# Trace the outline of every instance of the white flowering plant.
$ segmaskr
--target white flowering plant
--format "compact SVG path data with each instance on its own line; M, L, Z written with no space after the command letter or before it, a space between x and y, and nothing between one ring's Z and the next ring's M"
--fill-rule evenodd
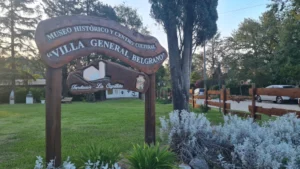
M213 168L261 168L275 168L273 169L286 168L291 169L296 168L300 168L300 121L295 114L289 114L277 118L276 120L263 122L261 125L254 123L251 118L245 119L236 116L224 116L225 123L213 127L204 115L183 110L181 111L174 111L169 114L169 118L164 117L160 118L161 124L160 132L162 139L168 140L170 146L183 162L189 163L194 158L200 158L205 159L209 166Z
M43 158L41 156L37 156L37 158L35 162L35 166L34 169L76 169L75 165L71 162L69 156L66 161L63 162L62 166L58 167L55 167L55 160L50 160L50 162L46 164L43 162ZM121 167L116 163L111 167L109 167L109 164L105 164L99 161L95 162L91 162L89 159L85 164L84 169L121 169Z

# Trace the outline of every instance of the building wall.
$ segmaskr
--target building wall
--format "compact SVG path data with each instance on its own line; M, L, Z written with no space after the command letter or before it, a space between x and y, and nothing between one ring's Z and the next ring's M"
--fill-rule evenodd
M132 91L124 89L109 89L111 90L107 90L106 93L106 98L108 99L123 98L137 98L139 97L139 93L137 92Z

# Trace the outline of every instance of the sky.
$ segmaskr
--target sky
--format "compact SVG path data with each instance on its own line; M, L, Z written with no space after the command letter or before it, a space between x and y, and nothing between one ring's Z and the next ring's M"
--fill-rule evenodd
M219 18L217 22L218 27L218 31L220 32L222 37L230 36L233 31L237 29L240 23L246 18L258 19L261 14L267 10L266 5L270 3L270 0L219 0L219 4L217 10L218 10ZM114 6L123 3L136 9L137 9L138 13L142 18L144 24L148 27L150 31L152 36L156 37L162 45L164 47L167 49L167 40L166 35L162 27L155 22L155 20L150 17L150 10L151 6L148 0L100 0L103 2L112 6Z

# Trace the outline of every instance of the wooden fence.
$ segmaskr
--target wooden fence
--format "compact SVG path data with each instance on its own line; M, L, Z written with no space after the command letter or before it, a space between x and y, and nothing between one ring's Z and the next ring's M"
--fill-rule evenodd
M192 104L194 108L198 108L201 106L195 103L197 99L204 99L204 104L207 106L213 106L218 107L222 109L224 114L235 114L242 117L251 117L257 120L261 120L261 115L259 114L264 114L270 116L281 116L288 113L292 112L297 114L300 119L300 111L291 110L274 108L264 108L256 105L256 96L259 95L282 96L287 96L293 98L300 98L300 89L298 88L256 88L254 83L249 91L250 96L231 96L230 91L223 86L221 91L215 90L206 90L203 95L199 96L194 94L194 90L190 90L191 97L190 100L190 104ZM238 102L246 100L251 100L252 104L248 106L249 113L242 112L238 110L231 110L231 104L225 102L229 100ZM212 95L219 96L222 102L217 102L210 99Z

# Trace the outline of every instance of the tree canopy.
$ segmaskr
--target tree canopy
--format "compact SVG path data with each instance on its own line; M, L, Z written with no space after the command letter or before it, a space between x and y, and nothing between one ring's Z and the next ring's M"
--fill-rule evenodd
M11 71L6 71L11 74L10 78L11 82L11 87L13 91L15 88L15 82L16 76L20 76L23 70L17 67L16 58L29 57L34 57L36 53L35 46L32 42L34 36L35 26L39 21L41 17L38 5L35 5L36 0L2 0L0 3L0 11L2 12L2 16L0 18L0 33L1 37L0 41L1 55L6 57L10 57L10 59L5 59L5 68Z

